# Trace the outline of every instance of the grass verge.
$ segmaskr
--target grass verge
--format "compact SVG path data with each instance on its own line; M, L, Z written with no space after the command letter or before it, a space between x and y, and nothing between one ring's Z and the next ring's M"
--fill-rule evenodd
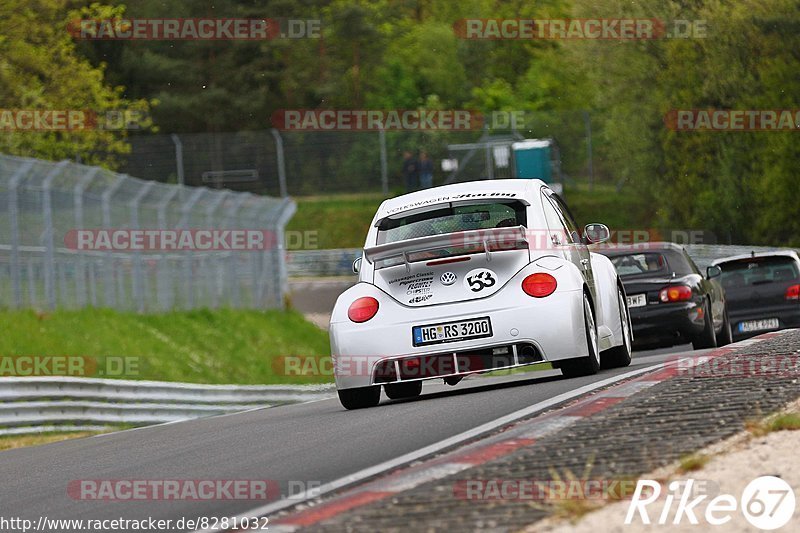
M84 309L46 313L31 311L0 311L0 376L25 375L27 366L20 364L20 356L68 356L71 361L78 361L71 374L77 376L219 384L278 384L331 382L333 377L323 375L287 376L283 369L282 356L301 356L319 359L329 356L328 334L309 322L298 312L239 310L201 310L142 315L103 309ZM33 372L39 376L57 368L54 364L44 364Z
M775 431L787 431L800 430L800 412L783 412L763 420L756 420L748 421L745 425L746 429L755 436L759 437Z
M40 445L72 439L86 437L101 434L106 432L65 432L63 433L47 433L31 435L7 436L0 437L0 451Z
M316 232L318 248L323 249L346 248L358 248L363 246L369 225L378 207L385 197L379 194L364 194L362 195L337 195L313 197L300 197L295 199L297 203L297 211L287 227L287 231Z
M693 454L683 457L680 461L677 470L678 473L683 474L700 470L711 460L710 456L703 454Z

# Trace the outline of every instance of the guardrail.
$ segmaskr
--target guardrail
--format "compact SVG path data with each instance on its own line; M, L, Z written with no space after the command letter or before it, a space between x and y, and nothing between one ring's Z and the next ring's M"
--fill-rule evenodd
M349 276L354 278L352 271L352 261L361 254L362 249L350 249L298 250L287 252L287 260L288 276L293 277ZM759 252L783 249L774 247L734 245L684 245L687 251L697 263L703 269L715 259L728 256L750 253L752 251Z
M314 277L337 276L348 276L355 277L352 271L353 260L360 256L362 251L359 247L355 249L333 249L311 250L297 250L286 252L286 263L289 277Z
M333 395L333 384L311 385L267 385L263 386L207 385L184 383L63 377L11 378L0 378L0 436L9 435L61 431L99 431L115 425L141 426L216 415L327 398Z

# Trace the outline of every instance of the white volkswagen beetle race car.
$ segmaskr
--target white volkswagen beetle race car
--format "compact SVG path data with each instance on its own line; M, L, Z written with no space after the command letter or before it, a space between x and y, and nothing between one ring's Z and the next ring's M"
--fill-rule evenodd
M549 362L567 377L594 374L600 368L630 365L632 336L624 289L611 262L604 256L589 252L587 245L607 241L610 232L603 224L589 224L581 233L563 201L541 181L512 179L462 183L424 190L383 201L370 226L362 256L353 263L360 280L338 298L331 318L330 337L336 384L340 401L347 410L378 405L382 386L390 399L419 396L424 380L441 379L454 386L466 375Z

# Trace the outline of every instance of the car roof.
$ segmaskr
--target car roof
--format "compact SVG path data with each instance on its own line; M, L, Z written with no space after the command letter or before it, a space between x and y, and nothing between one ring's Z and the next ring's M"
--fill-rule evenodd
M683 246L670 242L652 242L629 245L613 245L609 248L596 250L601 254L609 256L624 255L635 253L658 252L666 251L681 252L684 250Z
M749 254L743 254L716 259L711 264L715 266L723 263L755 258L778 256L781 257L788 257L792 258L796 261L800 262L800 258L795 250L775 250L774 251L758 252L752 252Z
M428 206L455 201L469 200L469 194L476 194L481 195L492 194L492 197L476 197L475 199L493 198L502 199L506 198L525 199L532 191L548 185L539 179L498 179L456 183L427 189L406 194L385 200L378 208L375 219L379 220L387 216Z

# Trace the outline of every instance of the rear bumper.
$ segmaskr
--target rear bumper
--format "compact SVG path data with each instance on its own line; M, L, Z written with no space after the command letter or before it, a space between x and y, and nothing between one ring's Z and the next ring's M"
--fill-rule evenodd
M739 312L733 312L729 311L729 317L734 338L740 340L759 335L771 331L792 328L800 328L800 305L795 304L793 308L788 306L784 307L763 309L764 310L747 310ZM740 331L740 325L744 322L756 320L772 319L776 317L779 321L779 328L745 332Z
M331 323L330 334L335 376L338 390L404 380L432 379L524 365L542 361L554 361L588 355L584 324L582 289L560 290L545 298L531 298L518 289L519 283L514 282L492 296L479 300L410 309L399 304L371 285L361 284L351 289L350 299L361 296L373 296L379 300L380 312L369 322L357 324L344 320ZM412 326L455 321L485 316L491 319L492 337L415 347L412 338ZM397 368L393 361L401 361L411 357L428 356L437 357L436 372L404 376L408 379L387 377L385 369L378 373L378 368ZM535 347L536 359L519 358L516 352L528 345ZM509 346L509 353L493 355L493 350Z
M704 320L698 315L702 304L692 301L687 302L663 304L648 304L647 306L630 308L631 321L633 328L636 346L667 342L676 343L690 341L704 330Z

